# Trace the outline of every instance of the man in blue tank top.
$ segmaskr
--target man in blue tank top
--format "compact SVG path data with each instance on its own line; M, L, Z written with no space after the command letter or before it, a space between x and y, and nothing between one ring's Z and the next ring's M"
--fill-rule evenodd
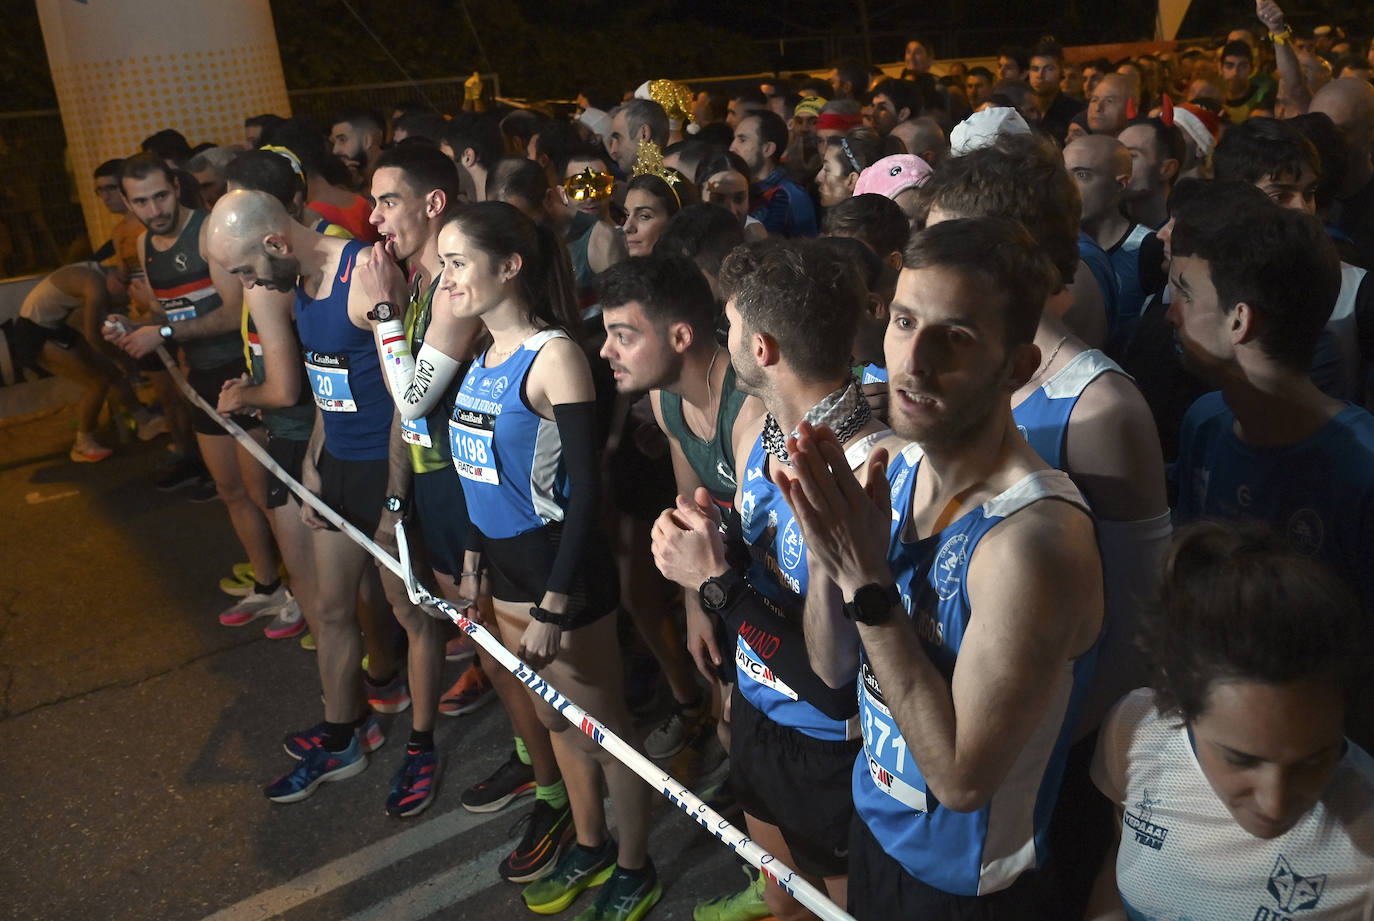
M679 497L677 507L661 516L654 529L654 555L661 570L697 597L734 635L735 688L730 699L732 784L744 808L750 835L838 902L843 902L849 869L850 775L860 742L853 685L827 686L811 668L802 631L803 607L810 590L807 547L778 487L790 468L784 438L804 421L832 426L844 446L846 466L861 468L872 445L888 431L872 414L850 369L852 347L867 294L861 275L846 255L826 241L761 242L736 249L722 264L721 281L729 323L730 360L741 389L759 398L768 413L745 429L736 446L737 487L733 513L727 526L729 555L707 490ZM696 921L734 918L752 908L781 917L796 917L801 907L771 881L697 907Z
M1258 518L1274 526L1295 549L1329 563L1358 594L1367 617L1374 609L1374 569L1369 560L1374 542L1374 418L1360 406L1322 394L1308 374L1315 346L1340 291L1341 275L1337 251L1315 218L1256 196L1224 213L1180 210L1171 234L1173 297L1168 317L1176 328L1186 362L1221 391L1201 397L1184 416L1179 452L1177 516L1181 522L1201 517Z
M894 432L915 442L894 458L884 483L884 451L869 462L867 489L852 474L832 433L807 427L789 444L796 476L782 484L808 547L812 571L806 623L807 644L815 671L833 687L848 682L857 666L864 749L854 766L849 908L858 919L1059 918L1053 882L1044 874L1044 840L1080 699L1086 688L1104 618L1101 563L1086 503L1066 475L1047 466L1017 431L1010 396L1033 375L1041 357L1032 339L1055 273L1022 226L1004 218L948 220L917 235L908 247L885 342Z
M293 221L277 198L241 189L222 198L208 222L207 252L246 286L267 288L276 310L293 310L305 360L306 379L316 399L317 421L303 465L301 482L356 527L389 546L395 535L383 521L385 513L399 514L409 497L411 466L403 441L392 438L394 406L382 376L367 315L374 305L361 286L351 283L373 253L364 243L321 235ZM310 796L321 783L351 777L366 768L366 753L383 743L370 711L402 712L411 702L396 652L399 647L397 623L427 616L410 605L399 582L388 574L379 584L377 569L361 546L329 526L307 505L302 513L312 528L316 571L321 574L317 591L318 658L325 701L325 722L286 740L287 753L300 760L296 768L266 788L269 799L292 803ZM368 637L368 673L361 676L362 634Z

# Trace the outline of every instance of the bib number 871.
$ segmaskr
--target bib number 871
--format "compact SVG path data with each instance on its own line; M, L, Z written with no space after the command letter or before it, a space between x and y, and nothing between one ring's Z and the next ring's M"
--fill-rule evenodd
M866 703L864 707L864 718L863 732L865 740L865 746L879 762L885 764L889 763L885 758L885 749L890 740L895 753L895 771L899 774L904 771L906 744L905 740L885 718Z

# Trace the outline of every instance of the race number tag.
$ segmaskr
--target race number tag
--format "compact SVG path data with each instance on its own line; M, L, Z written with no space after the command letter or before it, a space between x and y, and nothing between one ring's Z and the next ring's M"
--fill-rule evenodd
M737 670L742 677L768 688L793 701L799 700L798 694L776 675L772 670L745 641L743 636L737 636L736 660Z
M859 687L860 715L865 759L869 767L870 775L878 789L917 812L927 812L927 800L923 791L924 783L907 749L907 745L882 697L882 692L875 677L864 660L860 666Z
M402 419L402 438L408 444L415 445L425 448L431 448L433 443L425 418L421 417L413 420Z
M358 412L349 384L349 366L347 356L306 352L305 365L316 404L323 412Z
M169 323L177 323L196 318L196 308L193 302L185 298L173 298L162 302L162 307Z
M458 408L449 423L451 451L455 468L460 476L473 481L498 486L500 481L495 465L493 442L495 415L462 408Z

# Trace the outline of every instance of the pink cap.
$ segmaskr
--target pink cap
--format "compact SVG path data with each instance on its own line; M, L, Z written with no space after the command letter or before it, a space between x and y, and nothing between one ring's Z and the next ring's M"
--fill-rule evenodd
M892 199L905 190L923 185L932 173L932 167L918 156L907 154L898 154L883 158L861 172L854 189L854 195L876 193Z

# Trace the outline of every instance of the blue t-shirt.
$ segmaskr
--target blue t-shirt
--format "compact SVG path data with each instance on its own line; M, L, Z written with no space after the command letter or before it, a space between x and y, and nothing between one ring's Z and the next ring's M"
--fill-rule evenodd
M747 575L750 584L777 605L788 622L800 626L809 575L806 545L800 528L777 486L769 479L766 468L767 454L760 434L749 454L740 489L739 511L742 534L752 556ZM843 741L854 737L852 720L829 717L789 684L787 675L779 674L772 666L774 659L805 660L803 631L797 629L762 635L742 627L736 638L735 657L739 692L759 711L774 722L818 739ZM781 655L766 644L791 643L803 646L791 656Z
M856 762L852 783L856 810L881 846L914 877L932 887L954 895L975 896L1007 889L1022 872L1040 866L1045 856L1045 836L1058 792L1072 733L1097 655L1098 643L1088 652L1064 666L1049 708L989 804L974 812L959 812L943 806L929 789L862 650L858 688L864 747ZM999 522L1036 501L1049 498L1069 502L1087 511L1085 502L1066 474L1057 470L1039 470L932 535L913 541L906 539L921 454L914 444L894 458L889 470L894 518L888 557L906 610L929 658L948 681L952 679L959 652L973 613L967 589L967 569L978 544Z
M1140 251L1142 243L1155 232L1143 225L1135 225L1124 237L1107 252L1118 281L1118 299L1116 312L1109 315L1109 329L1114 336L1120 334L1128 328L1133 329L1141 313L1146 294L1142 287L1140 272Z
M526 402L525 379L541 348L551 339L568 337L562 329L545 329L529 337L506 359L491 367L484 367L486 351L471 363L457 396L449 428L452 462L460 475L471 522L485 537L496 539L510 538L563 519L567 507L568 483L563 463L561 442L556 423L537 414Z
M790 237L814 237L819 233L814 205L805 190L787 177L783 169L779 168L753 187L753 209L751 216L763 223L769 234Z
M388 458L394 404L382 375L372 331L356 327L348 316L348 298L358 254L367 244L351 240L344 247L327 297L312 299L297 287L294 307L297 329L304 352L306 376L323 419L326 450L340 460L380 460Z
M1121 373L1120 368L1099 350L1088 350L1077 355L1012 410L1018 429L1032 447L1047 464L1058 469L1065 469L1064 454L1069 421L1078 400L1089 384L1099 376L1110 371Z
M1120 284L1111 260L1107 253L1091 236L1080 230L1077 241L1080 258L1090 271L1101 292L1109 330L1115 329L1119 312Z
M1199 398L1183 418L1177 466L1178 487L1177 518L1180 523L1202 517L1247 518L1269 522L1295 550L1330 563L1358 593L1365 612L1374 611L1374 415L1350 403L1309 439L1291 446L1257 447L1246 444L1235 434L1235 417L1218 391Z

